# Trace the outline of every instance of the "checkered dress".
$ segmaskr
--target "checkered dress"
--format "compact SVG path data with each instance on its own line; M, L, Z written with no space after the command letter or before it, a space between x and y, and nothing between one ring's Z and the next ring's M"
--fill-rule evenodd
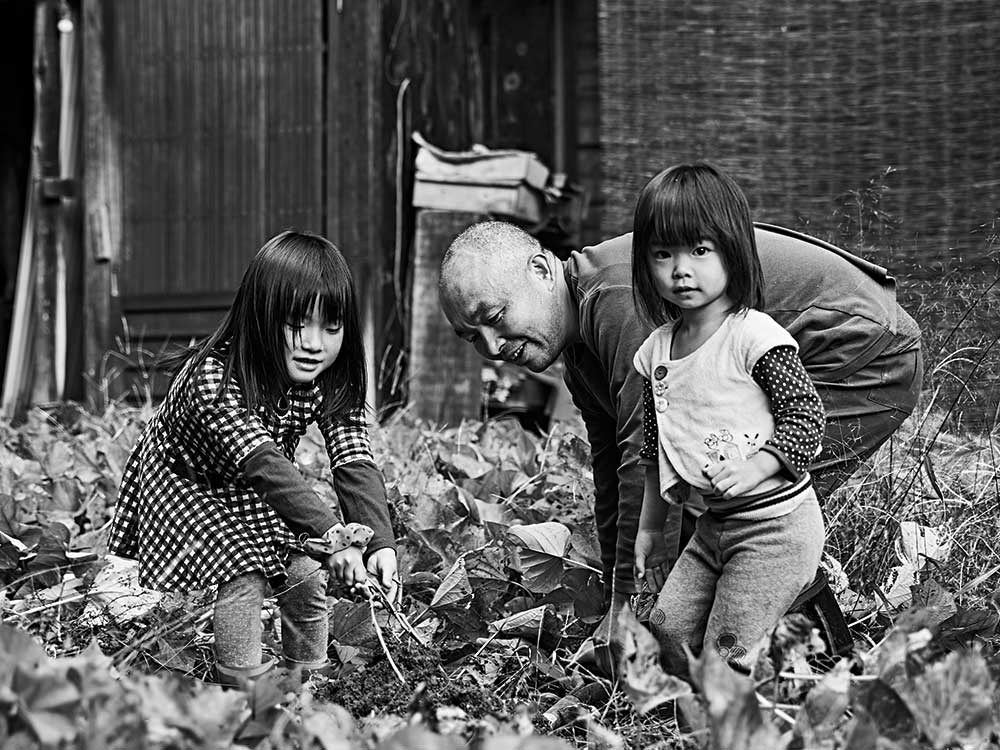
M290 461L309 422L318 421L333 469L356 460L373 460L364 420L358 414L360 427L343 426L318 416L321 397L317 385L295 386L287 393L288 409L279 415L263 408L248 416L239 386L232 382L222 398L215 400L223 375L223 363L213 354L190 378L183 377L190 365L176 378L159 410L149 422L126 463L108 543L110 553L139 560L139 583L160 590L188 590L219 584L247 572L260 571L268 578L284 575L282 558L286 545L293 541L293 534L275 512L259 498L242 477L242 466L249 455L267 441L273 441Z

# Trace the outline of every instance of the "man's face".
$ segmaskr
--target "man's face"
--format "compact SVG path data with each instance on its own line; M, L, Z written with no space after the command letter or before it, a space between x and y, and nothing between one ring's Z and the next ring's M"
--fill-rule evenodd
M486 358L511 362L537 372L544 370L554 362L568 342L564 317L560 312L558 293L551 267L538 256L528 267L505 278L471 262L458 264L452 268L441 294L441 304L446 316L460 337L473 344L478 352Z

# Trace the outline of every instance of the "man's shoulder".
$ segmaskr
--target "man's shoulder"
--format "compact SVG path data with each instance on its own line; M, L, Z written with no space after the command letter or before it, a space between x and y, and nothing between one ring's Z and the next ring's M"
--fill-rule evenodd
M568 276L580 291L586 292L608 286L619 285L631 286L631 232L604 241L598 244L584 247L580 250L572 252L566 264Z
M851 279L866 278L880 286L887 282L888 272L885 268L824 240L786 228L763 223L755 223L755 237L765 276L772 275L780 278L784 273L792 273L797 276L813 273L822 277L834 272L841 276L845 275Z

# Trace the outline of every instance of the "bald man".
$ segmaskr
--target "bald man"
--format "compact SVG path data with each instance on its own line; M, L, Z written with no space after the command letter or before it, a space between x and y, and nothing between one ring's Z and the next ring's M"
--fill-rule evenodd
M443 310L458 335L471 343L487 358L512 362L539 373L563 355L566 383L585 421L591 448L595 490L595 515L609 605L622 606L637 589L633 549L643 495L644 472L638 461L642 440L642 380L632 365L634 353L649 333L634 309L631 281L631 233L573 253L564 263L523 230L506 222L488 221L471 226L452 242L442 262L439 291ZM755 233L765 281L766 312L790 332L799 345L800 356L823 401L827 419L822 451L809 470L821 500L847 479L863 459L871 455L913 410L921 385L920 332L914 320L896 304L894 281L885 269L820 240L779 227L757 223ZM687 524L681 541L694 526Z

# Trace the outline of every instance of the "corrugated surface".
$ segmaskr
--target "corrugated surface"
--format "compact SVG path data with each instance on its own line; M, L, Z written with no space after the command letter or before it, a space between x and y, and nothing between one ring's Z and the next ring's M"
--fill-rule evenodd
M125 204L121 289L127 314L131 300L153 295L213 292L231 296L250 257L267 237L288 226L322 231L323 185L322 5L320 1L287 3L282 0L130 0L118 7L114 66L121 94L123 169Z
M992 218L1000 202L1000 129L996 124L1000 108L1000 20L994 0L909 0L905 2L762 0L703 1L601 0L600 39L604 190L608 203L604 226L607 234L628 226L637 191L658 169L681 160L709 156L734 172L748 191L759 214L775 221L796 222L801 215L821 223L830 216L835 195L860 187L886 165L897 167L885 207L896 216L917 257L931 257L943 248L976 246L969 233Z
M680 161L707 157L731 171L748 193L757 218L836 238L839 228L848 230L843 240L850 248L858 235L859 217L873 257L907 279L902 299L922 316L931 345L943 343L950 352L962 343L989 345L995 336L996 302L978 308L960 324L960 335L948 339L948 331L996 274L996 254L987 253L989 228L1000 208L1000 44L1000 14L994 0L829 0L821 3L792 0L600 0L599 34L603 193L602 231L607 236L629 228L637 191L659 169ZM847 193L864 189L869 179L890 165L896 169L878 206L900 222L895 234L887 237L885 225L871 219ZM1000 367L992 354L973 378L977 387L967 398L992 421L998 389L991 373ZM846 196L836 216L837 196ZM968 371L958 366L956 375L963 379ZM940 382L956 382L939 374Z

